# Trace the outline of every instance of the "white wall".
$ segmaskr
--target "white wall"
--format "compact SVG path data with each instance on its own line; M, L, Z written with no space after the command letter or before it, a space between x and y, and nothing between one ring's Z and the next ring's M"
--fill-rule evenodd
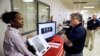
M7 25L3 23L1 19L0 20L0 56L4 56L3 50L3 46L4 34L7 27ZM10 4L10 0L0 0L0 17L2 14L3 13L6 11L10 11L11 9Z
M11 0L0 0L0 17L2 14L3 13L6 11L10 11L11 10L10 1Z
M1 19L0 20L0 56L3 56L3 46L4 34L7 27L6 28L7 25L3 23Z
M100 12L98 13L97 14L97 18L100 18Z
M57 21L57 24L61 23L65 20L64 19L68 20L69 18L70 11L61 0L39 0L50 5L50 9L51 17L52 15L54 17L54 21Z

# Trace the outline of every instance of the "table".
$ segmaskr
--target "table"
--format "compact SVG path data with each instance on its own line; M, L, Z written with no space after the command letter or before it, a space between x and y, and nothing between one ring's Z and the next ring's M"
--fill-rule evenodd
M53 43L57 42L61 44L59 47L60 48L55 48L51 47L43 56L63 56L64 52L63 46L64 42L61 37L62 36L56 35L55 35L50 42L54 42Z

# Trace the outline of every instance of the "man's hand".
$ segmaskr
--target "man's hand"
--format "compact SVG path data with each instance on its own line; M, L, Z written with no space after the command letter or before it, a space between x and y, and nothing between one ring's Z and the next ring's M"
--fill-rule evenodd
M73 43L71 43L67 46L72 47L73 45Z
M67 46L72 47L73 45L73 44L68 38L65 42Z
M97 27L95 31L99 30L100 28L100 27Z
M67 46L71 47L72 45L73 47L73 43L67 38L65 34L62 34L63 39Z

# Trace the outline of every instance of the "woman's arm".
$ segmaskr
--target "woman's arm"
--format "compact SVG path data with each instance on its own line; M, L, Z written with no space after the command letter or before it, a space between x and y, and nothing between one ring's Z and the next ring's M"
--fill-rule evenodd
M35 56L29 51L28 50L25 46L24 42L22 41L20 36L15 34L11 34L13 35L11 37L13 38L11 38L13 43L17 48L19 51L20 52L26 56Z

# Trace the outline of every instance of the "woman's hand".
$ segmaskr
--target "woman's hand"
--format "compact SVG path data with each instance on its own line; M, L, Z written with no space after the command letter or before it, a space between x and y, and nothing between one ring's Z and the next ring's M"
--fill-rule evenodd
M27 39L29 39L33 37L32 33L31 35L30 33L27 37Z

